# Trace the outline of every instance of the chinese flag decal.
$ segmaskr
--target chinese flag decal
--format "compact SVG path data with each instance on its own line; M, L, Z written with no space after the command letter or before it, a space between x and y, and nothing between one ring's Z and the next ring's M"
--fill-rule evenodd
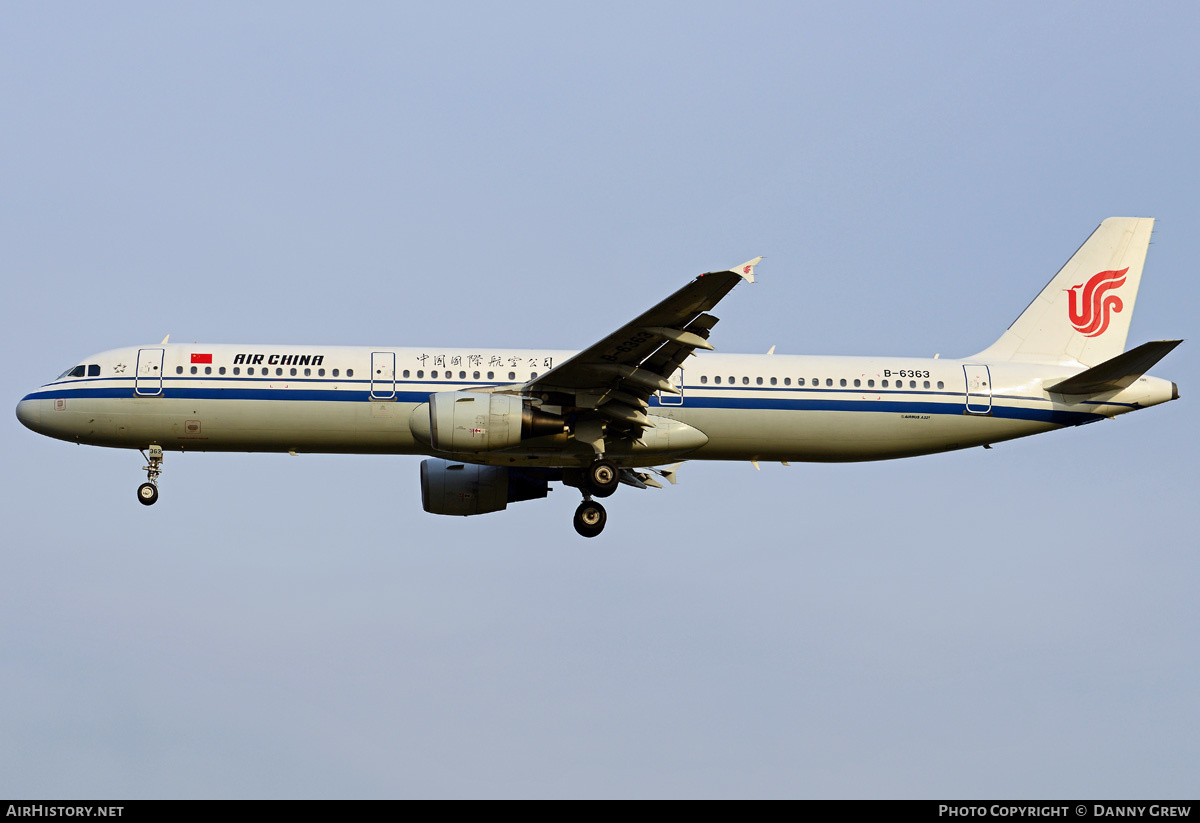
M193 364L212 364L212 354L200 354L192 353L190 362Z

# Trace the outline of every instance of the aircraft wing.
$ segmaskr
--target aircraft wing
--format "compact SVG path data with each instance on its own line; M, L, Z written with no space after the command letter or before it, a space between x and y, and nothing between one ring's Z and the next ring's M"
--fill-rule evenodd
M539 394L574 395L569 404L577 409L595 409L601 416L641 429L651 426L644 413L651 394L660 391L679 393L668 379L695 349L713 350L707 339L718 318L707 313L742 279L753 282L755 267L762 258L758 257L730 270L701 274L690 283L619 329L522 387L522 393Z

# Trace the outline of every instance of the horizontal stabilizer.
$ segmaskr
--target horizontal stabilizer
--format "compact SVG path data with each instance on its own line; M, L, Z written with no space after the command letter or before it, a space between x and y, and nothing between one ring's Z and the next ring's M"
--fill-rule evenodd
M1164 340L1149 342L1110 359L1058 383L1046 387L1047 391L1075 395L1089 395L1124 389L1130 386L1178 345L1183 340Z

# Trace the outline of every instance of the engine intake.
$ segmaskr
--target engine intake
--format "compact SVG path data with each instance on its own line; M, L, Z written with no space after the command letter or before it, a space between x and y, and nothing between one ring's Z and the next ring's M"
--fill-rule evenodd
M563 418L542 412L522 397L506 394L471 392L444 392L431 395L428 403L417 406L410 415L410 427L415 437L440 451L457 453L495 450L517 445L524 440L564 433L566 426Z

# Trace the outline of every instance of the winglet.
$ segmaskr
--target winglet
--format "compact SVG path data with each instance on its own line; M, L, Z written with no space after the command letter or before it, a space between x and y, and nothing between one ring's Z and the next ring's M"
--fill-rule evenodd
M764 258L759 256L731 270L740 275L748 282L755 283L754 269L759 262Z

